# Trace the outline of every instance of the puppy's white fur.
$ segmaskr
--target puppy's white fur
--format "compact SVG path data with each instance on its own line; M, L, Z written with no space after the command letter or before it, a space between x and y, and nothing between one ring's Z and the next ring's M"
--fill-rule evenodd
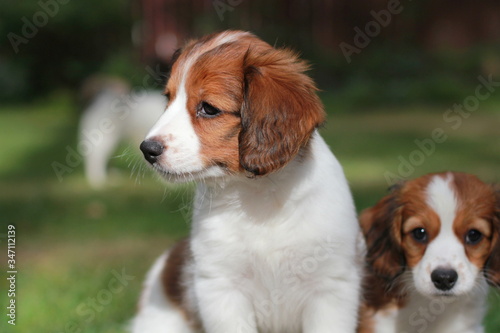
M176 97L145 139L160 139L165 148L153 167L170 181L192 179L199 180L195 195L190 246L192 257L182 277L187 297L185 307L200 318L205 333L344 333L355 332L360 294L360 269L356 251L359 228L351 195L342 168L316 130L311 136L307 150L297 156L283 168L266 176L249 179L242 173L226 173L223 167L215 165L205 166L200 155L200 141L192 124L186 104L188 93L183 78ZM133 323L133 332L193 333L198 331L188 327L181 311L172 305L161 292L161 270L166 258L160 258L148 275L140 310ZM241 34L223 34L212 47L237 39Z
M196 191L191 239L194 260L191 264L188 291L191 296L190 307L201 314L206 332L213 333L231 332L266 333L286 332L291 333L354 332L357 322L360 275L356 250L356 240L358 229L353 203L341 167L319 135L315 133L311 143L311 156L304 161L294 161L283 170L261 179L249 179L239 176L200 183ZM134 332L151 332L143 328L153 320L160 323L154 327L165 327L164 332L185 332L182 315L162 297L159 267L166 261L161 257L150 273L146 283L144 295L156 295L161 301L143 298L142 308L134 322Z

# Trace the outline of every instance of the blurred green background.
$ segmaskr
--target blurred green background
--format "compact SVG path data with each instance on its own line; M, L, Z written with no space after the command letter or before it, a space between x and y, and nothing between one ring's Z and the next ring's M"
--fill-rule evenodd
M368 44L361 47L355 45L363 39L358 35L390 5L388 1L305 1L189 0L79 1L57 0L14 2L2 0L0 4L0 124L0 231L2 276L6 276L6 236L9 223L16 226L17 294L17 315L15 327L8 324L4 309L0 321L0 332L123 332L128 320L133 316L144 275L157 255L188 232L193 185L174 186L162 183L151 173L137 153L137 142L123 142L110 161L108 183L102 190L94 190L88 185L80 163L60 181L53 170L53 161L65 163L68 146L77 148L78 122L85 106L80 88L86 78L95 74L118 76L129 82L136 90L159 87L159 82L145 84L143 78L153 72L167 72L169 56L185 39L228 28L250 30L273 45L292 47L312 63L311 74L318 83L329 118L321 132L342 164L351 185L358 210L371 206L383 195L394 178L413 178L429 172L452 170L474 173L487 182L499 182L500 148L500 5L497 1L434 1L400 2L400 13L390 15L385 27L380 22L378 34L372 23ZM490 296L490 311L485 323L489 333L500 332L500 301L496 292ZM2 277L0 301L3 310L7 305L8 281ZM481 90L489 96L479 99L476 89L485 80L494 82ZM346 57L341 48L347 44L359 50ZM118 289L113 287L117 275L127 276ZM435 130L441 133L439 142L432 140Z

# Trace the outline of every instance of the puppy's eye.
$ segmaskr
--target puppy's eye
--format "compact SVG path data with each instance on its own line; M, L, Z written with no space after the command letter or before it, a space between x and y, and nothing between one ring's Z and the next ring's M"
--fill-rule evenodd
M215 117L221 113L222 111L217 108L206 102L202 102L200 105L198 113L199 116L207 118L211 118Z
M417 241L423 243L427 242L428 235L427 234L426 230L423 228L417 228L413 230L412 231L411 233L413 238Z
M474 245L479 243L482 239L483 238L483 234L479 231L475 229L472 229L468 231L465 238L466 244Z
M168 91L162 94L166 97L167 101L170 101L171 97L170 91L169 93Z

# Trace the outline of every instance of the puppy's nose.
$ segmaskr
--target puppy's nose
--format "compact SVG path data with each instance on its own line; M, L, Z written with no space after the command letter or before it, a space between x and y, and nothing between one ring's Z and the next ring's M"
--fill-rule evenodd
M146 140L141 143L140 148L140 149L143 153L145 158L148 162L152 164L156 162L157 162L158 158L162 153L164 149L163 145L160 142L152 140Z
M437 289L444 291L447 291L453 288L458 278L458 275L456 271L452 269L436 268L431 274L431 279Z

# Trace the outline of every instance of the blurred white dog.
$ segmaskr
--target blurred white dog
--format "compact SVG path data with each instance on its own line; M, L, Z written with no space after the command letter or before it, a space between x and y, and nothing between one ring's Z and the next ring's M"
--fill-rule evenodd
M95 188L100 188L106 183L107 175L107 165L109 160L119 144L125 140L129 140L134 147L133 152L139 154L138 146L150 128L160 116L165 109L167 102L166 97L162 95L160 91L146 90L131 91L128 85L121 80L112 78L94 78L85 83L81 93L86 99L90 97L91 102L82 114L79 125L79 146L86 148L81 150L84 160L85 175L90 185Z

